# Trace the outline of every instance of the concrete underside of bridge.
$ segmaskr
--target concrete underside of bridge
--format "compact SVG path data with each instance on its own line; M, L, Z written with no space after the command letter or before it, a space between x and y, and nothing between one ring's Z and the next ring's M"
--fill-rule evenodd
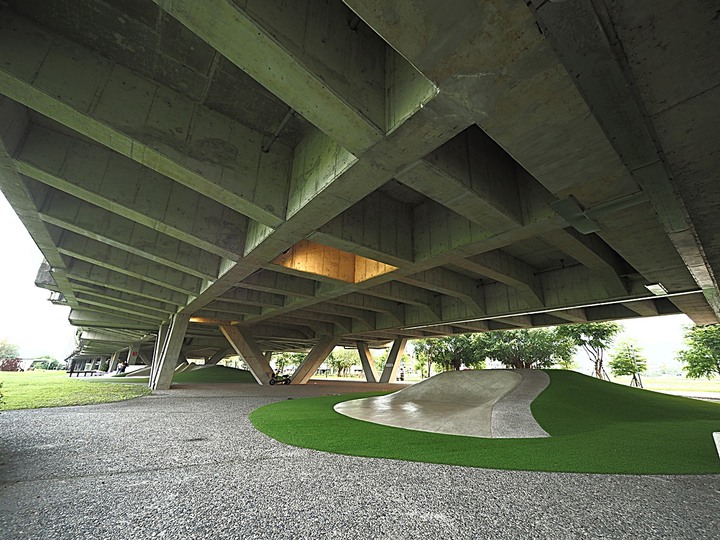
M154 0L7 0L0 4L0 186L45 256L36 284L52 291L51 301L71 307L70 321L81 329L77 358L107 355L133 346L143 357L173 363L179 357L219 358L232 347L255 363L258 381L267 379L266 353L274 351L310 351L306 372L335 345L366 348L413 338L686 312L698 324L716 323L720 312L716 275L720 262L720 146L720 15L712 0L498 0L442 2L427 0ZM154 369L159 387L170 385L161 368Z

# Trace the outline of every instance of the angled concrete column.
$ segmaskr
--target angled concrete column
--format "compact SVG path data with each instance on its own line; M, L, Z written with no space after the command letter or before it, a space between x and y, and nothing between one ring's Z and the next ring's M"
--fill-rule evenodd
M138 351L138 357L141 362L145 365L147 366L151 366L152 362L152 358L149 358L146 353L142 352L143 351Z
M367 344L368 343L357 341L357 347L367 382L371 382L374 383L379 381L379 377L374 364L371 353Z
M154 347L151 368L150 382L154 381L161 357L162 353L167 337L169 325L163 322L159 327L156 341Z
M189 321L189 315L181 314L176 314L173 319L160 359L154 378L150 384L151 388L155 390L168 390L170 387Z
M398 337L394 342L389 352L387 360L380 378L380 383L385 383L394 382L400 365L399 359L404 351L407 340L407 338Z
M321 337L319 341L308 354L303 362L297 369L292 378L292 384L305 384L311 378L322 363L332 351L340 338L330 336Z
M233 351L233 347L222 347L218 351L205 361L205 365L215 365Z
M119 362L119 351L115 351L112 355L109 362L108 371L110 373L116 371L118 362Z
M220 326L220 329L235 350L244 360L256 380L260 384L268 384L272 375L272 371L268 363L254 338L246 331L235 326Z
M132 344L128 350L127 359L127 365L137 365L139 360L139 344Z

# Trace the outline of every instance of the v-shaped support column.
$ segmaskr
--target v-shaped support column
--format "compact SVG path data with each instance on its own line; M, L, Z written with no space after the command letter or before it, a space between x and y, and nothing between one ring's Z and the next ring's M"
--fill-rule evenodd
M340 339L332 336L321 337L319 341L308 354L303 362L297 369L292 378L292 384L305 384L315 373L318 368L332 351Z
M246 331L235 326L220 326L221 331L235 350L243 359L254 377L259 384L268 384L272 375L272 370L268 362L253 337Z
M357 343L357 347L365 376L367 382L373 383L378 382L379 378L369 347L367 343L358 341Z
M387 360L380 378L380 383L389 383L395 381L400 362L398 360L404 351L407 342L407 338L398 337L400 338L395 339L389 352Z

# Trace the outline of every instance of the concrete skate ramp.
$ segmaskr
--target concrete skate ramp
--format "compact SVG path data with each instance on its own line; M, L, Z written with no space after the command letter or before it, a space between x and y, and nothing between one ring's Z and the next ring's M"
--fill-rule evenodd
M537 424L530 411L530 403L549 383L549 377L544 372L535 370L467 370L442 373L415 385L389 395L348 401L337 404L334 409L341 414L365 421L413 430L479 437L527 438L532 437L548 437L547 433Z

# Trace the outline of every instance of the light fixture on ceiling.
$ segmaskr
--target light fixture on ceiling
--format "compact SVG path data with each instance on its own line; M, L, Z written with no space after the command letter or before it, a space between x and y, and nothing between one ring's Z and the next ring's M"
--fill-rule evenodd
M653 284L644 285L649 291L655 295L659 296L663 296L668 294L668 292L666 288L660 283L657 283Z

